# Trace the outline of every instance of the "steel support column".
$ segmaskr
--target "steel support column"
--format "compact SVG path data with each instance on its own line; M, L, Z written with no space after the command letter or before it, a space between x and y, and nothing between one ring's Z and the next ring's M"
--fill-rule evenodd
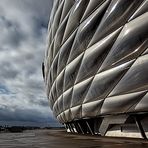
M142 139L147 139L146 135L141 123L139 118L137 117L139 116L134 116L135 121L138 128L140 132L142 137L144 138Z

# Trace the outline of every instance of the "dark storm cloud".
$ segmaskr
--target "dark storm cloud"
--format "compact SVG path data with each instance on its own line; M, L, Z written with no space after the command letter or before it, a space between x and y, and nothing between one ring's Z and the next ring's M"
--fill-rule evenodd
M36 121L43 121L46 119L53 119L51 111L49 110L48 103L45 92L41 69L41 64L43 60L44 54L46 47L46 43L47 29L50 12L52 5L52 0L0 0L0 28L1 32L0 39L0 68L1 66L0 75L0 82L1 86L0 103L0 120L17 120ZM5 91L9 89L9 93Z
M3 44L5 44L9 43L10 46L13 47L19 46L19 43L23 40L25 40L25 36L26 38L25 33L24 35L21 31L21 29L19 25L19 24L12 22L8 20L6 20L8 19L4 17L6 16L1 16L0 19L0 24L1 28L3 27L7 28L7 32L5 32L5 36L1 42L3 42Z
M34 122L45 121L50 120L49 116L46 114L42 114L44 113L37 111L39 110L30 109L26 109L28 110L24 109L17 108L13 109L6 107L8 106L4 106L0 108L0 113L1 119L3 119L5 121L27 121Z
M14 68L12 68L12 64L10 62L6 61L5 61L1 63L0 62L1 71L0 69L0 74L1 78L9 79L12 80L10 79L15 79L19 73L19 71ZM11 68L11 73L10 71Z

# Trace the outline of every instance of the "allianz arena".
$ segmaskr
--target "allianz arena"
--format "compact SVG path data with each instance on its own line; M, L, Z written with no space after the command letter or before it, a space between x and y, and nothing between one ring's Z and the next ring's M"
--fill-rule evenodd
M124 131L127 133L138 133L143 138L147 139L148 125L148 0L54 0L48 30L48 46L43 64L43 71L46 88L50 106L55 116L60 123L64 124L68 131L76 133L89 134L109 135L119 131L124 135Z

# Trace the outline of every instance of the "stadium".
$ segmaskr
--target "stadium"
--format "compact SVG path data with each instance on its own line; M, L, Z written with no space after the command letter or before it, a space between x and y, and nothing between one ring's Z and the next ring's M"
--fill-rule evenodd
M50 106L55 116L60 123L65 125L68 131L75 133L98 135L106 136L114 135L119 131L124 136L131 133L137 137L136 133L140 134L140 137L147 139L148 121L148 0L54 0L48 28L48 46L45 54L45 58L43 64L43 74Z

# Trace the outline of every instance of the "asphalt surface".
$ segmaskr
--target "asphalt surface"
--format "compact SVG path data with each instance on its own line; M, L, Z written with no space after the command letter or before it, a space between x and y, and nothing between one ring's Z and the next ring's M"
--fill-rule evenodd
M36 130L32 131L26 131L22 133L0 133L0 148L148 148L148 141L146 140L139 139L125 138L116 138L104 137L84 135L72 134L66 132L61 130Z

